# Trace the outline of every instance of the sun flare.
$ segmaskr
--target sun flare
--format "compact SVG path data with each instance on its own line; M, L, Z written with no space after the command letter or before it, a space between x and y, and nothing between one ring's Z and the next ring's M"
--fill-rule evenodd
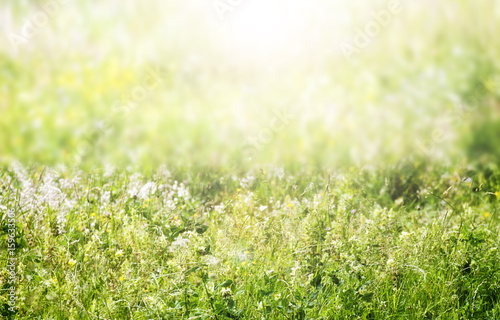
M256 0L243 3L239 7L235 9L231 17L231 27L233 40L233 44L240 50L252 54L270 54L280 52L287 49L290 49L307 30L307 15L305 11L301 10L301 5L296 1L290 1L286 2L280 1L270 2L263 0Z

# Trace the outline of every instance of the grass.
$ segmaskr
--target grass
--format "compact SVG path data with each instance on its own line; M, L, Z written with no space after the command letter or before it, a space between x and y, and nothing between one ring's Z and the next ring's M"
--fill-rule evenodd
M272 39L261 24L259 38L238 33L238 18L254 0L235 5L222 22L210 2L178 1L73 3L56 1L60 5L43 24L44 10L55 1L24 0L0 3L0 97L0 282L4 293L0 297L0 318L39 319L500 319L500 262L499 249L500 153L500 46L496 41L500 27L500 2L445 1L441 3L401 1L402 9L348 60L341 52L342 43L355 43L357 35L375 22L374 14L388 8L388 1L315 1L290 20L308 28ZM9 39L12 32L20 36L35 17L40 25L16 48ZM280 26L281 5L268 6L262 1L265 19ZM9 299L15 302L17 313L10 311Z
M62 163L75 168L82 162L89 167L111 163L121 167L132 163L154 168L161 164L184 166L220 166L233 158L242 159L242 145L269 129L271 120L276 112L285 109L295 109L295 115L284 127L260 144L254 159L257 164L283 164L295 161L302 165L356 165L395 164L409 153L421 153L420 143L426 146L426 156L444 159L454 165L466 155L474 162L484 150L496 155L496 144L487 141L497 137L500 76L498 59L500 47L493 41L499 28L498 9L486 4L477 5L464 1L439 4L431 11L423 4L406 3L402 12L349 63L338 49L343 41L353 42L357 30L371 21L370 11L388 7L385 1L365 3L365 9L356 8L349 11L353 21L342 28L334 23L347 13L325 1L318 5L319 16L327 7L334 17L316 21L308 32L314 35L309 46L304 45L297 56L280 55L264 61L255 61L227 46L233 41L218 29L227 25L219 22L216 29L203 20L218 17L212 7L191 14L202 14L203 30L195 29L183 19L165 18L161 13L172 12L172 17L183 16L182 3L167 1L150 6L130 3L115 14L116 8L104 3L65 5L33 37L14 52L7 37L0 37L1 127L0 160L34 162L55 166ZM5 29L20 35L25 20L40 10L35 0L0 5L7 18ZM150 70L158 70L158 84L142 98L131 98L133 90L148 84L147 77ZM475 135L471 120L481 129L493 119L491 133ZM116 109L116 104L128 105L131 100L135 107L130 110ZM87 151L82 160L73 156L84 147ZM108 17L98 23L94 22L96 12ZM426 21L427 32L422 32L422 21ZM464 111L463 101L471 106ZM495 116L490 116L490 109L495 110ZM74 39L69 45L65 39Z
M18 319L381 319L497 319L500 311L499 219L498 215L500 171L494 170L487 176L455 171L445 168L426 170L422 168L407 176L393 168L384 173L374 169L335 171L287 171L283 169L260 169L238 177L228 173L198 170L170 172L164 169L142 175L133 170L120 172L101 169L86 173L54 172L47 168L24 169L16 164L1 171L0 181L3 195L0 205L16 209L16 236ZM6 298L2 297L2 315L9 316ZM8 276L2 265L2 283ZM1 228L7 228L5 219Z

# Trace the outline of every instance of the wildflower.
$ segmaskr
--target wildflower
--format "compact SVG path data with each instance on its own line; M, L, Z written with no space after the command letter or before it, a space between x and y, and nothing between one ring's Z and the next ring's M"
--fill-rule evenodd
M394 265L395 262L394 259L391 258L387 260L387 265L391 266Z
M70 259L68 263L70 266L71 266L75 265L76 261L72 259Z
M190 240L185 238L182 238L182 236L180 236L176 238L176 239L172 244L173 247L177 249L180 248L187 247L190 242Z
M247 261L242 261L241 264L241 266L245 266L246 262Z
M400 239L402 239L406 237L410 237L411 234L407 232L403 231L400 236Z
M489 211L488 213L487 211L484 215L485 218L488 218L490 215Z
M499 191L496 191L495 194L498 198L500 195Z
M267 209L267 206L260 206L259 209L261 212Z
M140 188L137 195L138 197L139 198L145 200L147 199L151 200L150 199L148 196L155 193L157 188L157 186L155 183L151 182L148 182Z
M247 176L246 178L243 178L240 180L240 184L241 188L246 188L253 184L255 177L251 176Z
M222 288L221 293L222 297L226 298L231 296L231 289L229 288Z
M124 279L124 277L122 276L120 276L119 280L121 283Z
M294 206L294 204L293 203L289 203L288 202L287 207L291 207L290 208Z
M224 204L222 203L219 205L214 207L215 211L217 211L217 213L223 213L224 211Z
M401 197L399 198L395 201L396 206L397 205L401 205L402 204L404 200L403 197Z
M123 250L119 249L121 250L118 250L115 254L115 256L119 257L123 256Z
M280 181L284 178L285 174L284 168L280 168L276 167L274 170L274 176L278 178Z
M107 178L112 176L115 170L115 168L113 166L108 164L109 165L106 165L104 169L105 169L103 176Z
M111 193L110 191L107 191L103 192L103 193L101 197L101 201L104 203L109 203L110 201Z
M420 211L421 209L421 208L418 204L417 206L417 210Z
M353 216L356 212L356 210L354 209L353 210L352 208L351 213Z

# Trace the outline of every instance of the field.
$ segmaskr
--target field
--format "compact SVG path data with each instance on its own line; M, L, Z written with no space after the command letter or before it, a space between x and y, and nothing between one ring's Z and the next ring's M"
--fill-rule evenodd
M15 209L19 316L31 319L307 319L384 319L393 318L432 319L495 319L499 317L500 275L498 231L500 173L475 174L472 181L462 181L465 174L442 169L424 172L417 170L409 172L362 170L310 172L298 171L293 174L277 169L250 172L247 176L237 177L229 173L193 171L188 172L160 170L144 176L134 171L114 172L110 170L75 174L66 172L60 178L48 169L28 170L15 166L2 174L3 205ZM3 268L2 283L10 276ZM3 315L8 314L4 300Z
M0 318L11 319L445 319L500 319L500 84L499 1L355 1L349 2L318 0L314 4L297 1L163 1L101 1L25 0L0 3L0 230Z

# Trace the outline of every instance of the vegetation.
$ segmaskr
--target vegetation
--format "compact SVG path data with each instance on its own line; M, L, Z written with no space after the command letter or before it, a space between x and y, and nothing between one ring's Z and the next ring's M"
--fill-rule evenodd
M500 24L500 2L431 1L320 1L301 7L301 2L229 1L231 8L223 12L193 0L140 2L82 2L25 0L0 3L2 34L0 38L0 280L0 318L11 319L387 319L500 319L500 161L500 46L496 40ZM377 33L368 29L378 22Z
M125 319L344 319L348 318L381 319L395 316L417 319L494 319L499 317L500 280L498 211L500 171L490 172L488 177L481 173L451 171L440 168L403 176L395 169L384 172L371 169L340 171L300 171L292 173L282 169L254 171L250 175L237 177L229 173L199 170L170 172L165 169L142 175L133 170L118 172L99 170L87 173L63 172L61 176L48 169L15 167L3 169L1 177L2 205L17 210L16 236L19 282L18 316L27 319L71 319L88 318ZM9 315L4 297L2 314ZM2 278L9 277L4 268Z

